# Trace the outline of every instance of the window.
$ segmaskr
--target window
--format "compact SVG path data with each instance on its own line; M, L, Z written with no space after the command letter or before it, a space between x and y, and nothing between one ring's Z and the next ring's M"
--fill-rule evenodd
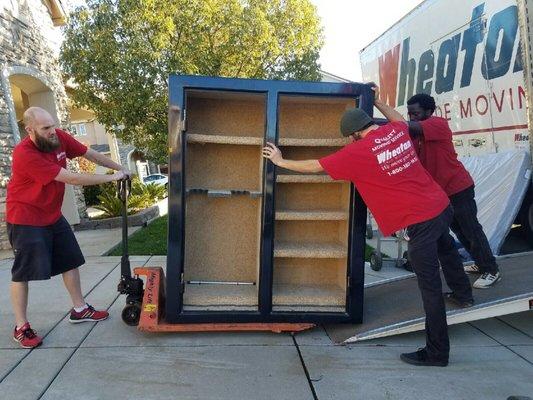
M86 130L86 126L85 123L79 123L75 124L72 124L71 127L71 133L75 136L83 136L87 134Z

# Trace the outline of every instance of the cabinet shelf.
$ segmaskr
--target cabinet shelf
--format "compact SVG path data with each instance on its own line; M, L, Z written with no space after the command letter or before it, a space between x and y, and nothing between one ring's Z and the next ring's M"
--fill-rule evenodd
M189 188L185 190L187 195L196 194L204 194L208 197L229 197L242 195L246 196L250 196L252 198L258 198L262 197L262 191L257 191L245 189L220 189L198 188Z
M339 147L344 146L350 142L345 138L318 138L314 139L302 138L281 138L277 140L279 146L299 146L306 147L304 146L315 147Z
M288 210L280 210L276 212L275 220L302 221L338 221L347 220L349 215L348 212L344 211L318 210L310 211Z
M212 144L221 144L244 145L259 145L259 146L263 144L263 137L237 136L217 135L195 134L187 134L187 143L198 143L203 144L207 143Z
M276 182L279 183L344 183L344 181L335 181L329 176L325 174L317 175L293 174L278 174L276 177Z
M277 242L274 247L274 257L279 258L343 258L347 257L347 247L340 244L330 243L301 243L281 242Z

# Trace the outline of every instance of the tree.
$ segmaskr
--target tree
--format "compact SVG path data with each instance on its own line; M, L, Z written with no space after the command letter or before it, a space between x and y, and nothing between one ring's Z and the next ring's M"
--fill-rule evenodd
M76 81L78 87L74 95L75 102L94 111L98 120L125 142L131 143L155 161L162 162L166 159L166 111L168 103L168 77L170 73L234 77L285 79L319 80L318 55L323 42L322 31L315 7L307 0L89 0L87 8L79 8L73 14L67 27L61 53L61 63L65 73Z

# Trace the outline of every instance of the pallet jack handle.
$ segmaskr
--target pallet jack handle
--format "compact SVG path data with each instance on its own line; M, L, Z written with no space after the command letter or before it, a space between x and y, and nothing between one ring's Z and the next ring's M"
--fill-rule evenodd
M121 268L121 276L132 278L131 269L129 260L128 247L128 198L131 192L131 181L129 178L117 181L117 194L122 203L122 245Z
M128 250L128 197L131 192L131 179L117 180L117 195L122 203L122 246L121 269L121 277L117 289L120 294L126 294L126 305L122 313L122 318L125 323L129 325L134 326L138 324L140 317L140 309L144 292L143 285L143 280L137 276L132 276Z

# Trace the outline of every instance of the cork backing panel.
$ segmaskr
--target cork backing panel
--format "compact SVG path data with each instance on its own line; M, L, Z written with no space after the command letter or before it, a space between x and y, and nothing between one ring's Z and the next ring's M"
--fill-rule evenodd
M278 182L276 186L276 210L284 210L307 211L317 210L336 211L343 211L347 212L349 209L349 199L350 187L348 183L328 183L324 184L318 183L280 183Z
M236 136L213 135L197 134L188 134L186 135L187 139L187 143L199 143L203 144L208 143L226 144L241 145L263 145L263 138L258 137Z
M347 258L331 259L311 259L289 258L276 258L274 262L274 284L285 284L309 286L315 285L319 286L324 285L335 285L344 290L346 286L347 266Z
M187 103L187 132L194 134L239 136L264 137L265 129L266 96L262 95L222 92L209 93L201 92L188 92Z
M275 241L295 243L293 244L312 242L318 243L323 242L333 242L347 245L347 240L348 234L346 221L312 221L304 220L300 221L286 220L276 221L275 228Z
M276 186L276 211L273 300L274 310L285 311L344 311L346 298L347 246L350 187L348 183L333 182L325 175L305 176L278 169L278 182ZM258 289L261 213L261 199L235 195L225 198L212 198L200 193L191 193L186 197L185 252L185 281L255 282L256 285L186 284L183 307L187 310L250 310L258 308ZM265 131L265 96L261 95L223 92L189 91L187 95L187 123L186 184L187 189L240 190L261 191L263 160L261 156L261 146ZM344 110L354 106L354 99L282 96L280 100L279 120L279 136L285 157L293 159L318 159L337 151L345 142L339 135L339 121Z
M186 185L187 189L196 188L203 188L227 190L232 189L238 189L260 191L262 185L261 180L263 163L260 146L241 146L222 144L211 144L189 143L187 147L186 162Z
M258 303L258 294L257 285L221 285L205 284L201 285L195 284L187 284L184 293L184 307L197 307L201 308L220 307L227 309L242 309L243 307L249 309L257 309Z
M354 107L355 103L355 99L338 98L336 99L320 97L286 96L280 96L279 115L279 138L331 138L338 139L340 135L340 120L345 110Z
M186 201L185 248L185 280L247 282L257 282L259 266L259 238L260 222L258 218L261 200L243 196L236 196L228 198L209 198L205 195L197 194L188 196ZM210 285L205 290L211 289L217 285Z

